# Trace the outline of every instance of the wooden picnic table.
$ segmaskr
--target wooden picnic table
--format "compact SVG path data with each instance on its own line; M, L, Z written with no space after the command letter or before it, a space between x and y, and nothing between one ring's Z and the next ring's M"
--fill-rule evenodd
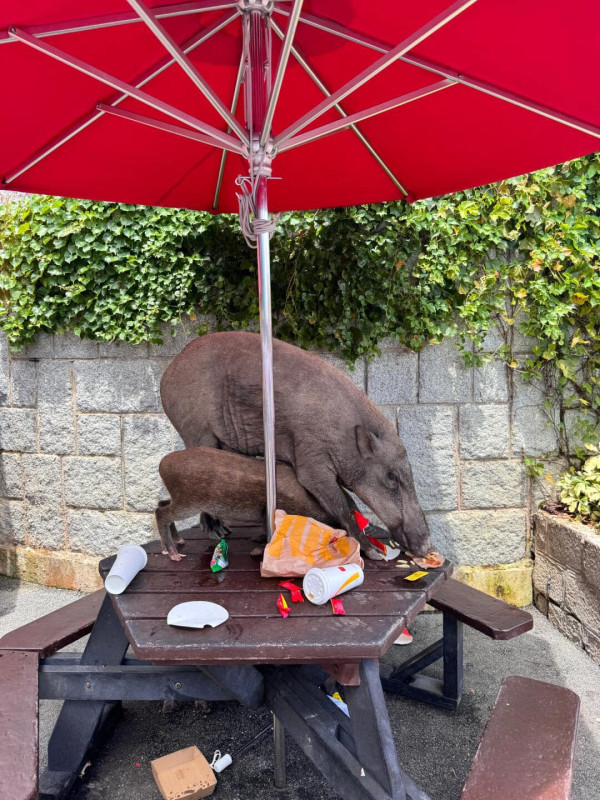
M175 563L162 553L159 541L146 545L148 564L123 594L112 596L113 605L137 657L157 663L198 664L292 664L353 665L355 675L361 660L381 658L401 632L418 614L452 570L450 563L413 583L404 579L418 567L398 568L395 562L366 561L364 585L342 596L346 616L334 616L330 602L319 607L308 601L292 604L289 592L278 585L285 578L261 578L259 556L250 555L257 548L258 528L237 528L229 540L229 566L221 572L211 573L209 564L216 543L196 529L186 532L185 558ZM172 607L188 600L205 600L223 605L229 613L229 620L216 628L206 628L201 631L170 627L165 618ZM287 599L292 612L286 620L281 617L275 602L281 592ZM101 574L105 578L113 561L112 557L100 563Z
M308 601L292 604L289 593L278 585L282 579L260 577L260 556L253 555L260 529L237 528L229 540L229 566L220 573L211 573L209 563L216 542L195 528L186 532L185 558L176 563L161 553L160 542L147 544L148 563L123 594L109 597L113 613L117 617L138 660L154 666L140 666L140 671L179 669L169 674L178 697L237 700L252 706L265 701L281 723L341 796L381 800L426 800L426 795L400 770L379 675L379 661L405 627L410 624L453 570L449 563L414 582L405 579L419 568L388 562L366 561L364 585L343 595L344 615L334 615L330 603L318 607ZM225 623L213 629L192 630L168 626L166 616L174 605L191 600L213 601L226 607L230 616ZM319 675L327 673L344 686L350 717L339 710L319 688ZM284 620L277 609L277 598L283 591L292 613ZM101 574L105 578L113 562L113 557L100 563ZM129 696L121 680L121 700ZM133 680L129 697L138 697Z
M6 753L0 761L0 786L18 787L18 800L37 799L37 698L64 701L48 745L48 767L39 779L40 800L61 800L67 796L89 755L110 730L123 700L232 700L253 708L266 704L274 714L275 783L279 786L284 775L283 730L289 734L342 797L357 800L430 800L399 767L383 692L379 661L399 634L446 585L453 568L449 563L412 583L404 579L418 568L391 563L366 561L364 584L342 596L345 616L334 616L331 604L316 606L307 601L294 604L278 578L260 578L260 557L252 555L260 530L236 529L229 541L230 564L222 573L212 574L209 564L215 543L197 529L186 530L185 559L175 563L162 553L158 541L147 544L148 563L122 595L112 596L100 591L5 636L0 643L0 667L5 681L18 680L19 691L2 698L10 731L19 730L18 760ZM462 689L462 623L444 613L443 638L382 679L391 691L456 709ZM171 627L165 621L172 606L190 600L210 600L225 606L230 618L219 627L194 630ZM322 689L336 684L342 684L349 715L340 710ZM419 675L422 668L442 658L445 673L441 680ZM82 653L60 652L61 647L91 632ZM280 593L287 595L292 614L284 620L276 604ZM114 561L114 556L99 563L104 578Z

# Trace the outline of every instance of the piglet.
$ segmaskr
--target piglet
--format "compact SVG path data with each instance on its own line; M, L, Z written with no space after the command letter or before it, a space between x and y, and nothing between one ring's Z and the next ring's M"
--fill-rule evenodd
M266 519L265 464L262 460L208 447L194 447L171 453L164 457L159 466L160 475L171 498L158 504L155 513L164 554L176 562L184 556L176 547L185 543L174 524L178 521L200 514L202 526L212 528L220 536L229 532L223 520L247 524L264 524ZM311 517L334 527L335 521L299 483L292 468L282 464L277 466L277 506L288 513Z

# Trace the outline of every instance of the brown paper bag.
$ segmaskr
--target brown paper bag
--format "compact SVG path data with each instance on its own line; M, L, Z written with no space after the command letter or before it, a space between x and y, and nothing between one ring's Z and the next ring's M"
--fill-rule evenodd
M302 577L313 567L325 568L347 564L357 564L363 567L363 561L360 556L360 546L358 541L348 536L344 530L336 530L311 518L294 515L287 515L283 510L277 510L275 517L275 530L272 540L266 545L261 566L261 576L266 577Z

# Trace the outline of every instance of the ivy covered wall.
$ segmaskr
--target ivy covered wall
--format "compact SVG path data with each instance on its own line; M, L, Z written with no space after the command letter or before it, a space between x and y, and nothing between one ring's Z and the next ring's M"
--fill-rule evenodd
M581 439L592 439L600 408L600 215L600 156L595 155L510 181L415 204L396 203L284 215L272 241L274 334L304 347L337 350L348 363L374 353L386 337L415 351L447 336L458 336L467 365L498 359L521 377L539 382L556 411L562 450L572 455ZM37 197L0 207L0 325L13 349L33 341L37 333L71 332L85 340L159 343L166 322L176 326L184 315L213 315L221 328L243 328L258 318L254 254L245 246L236 218L188 211ZM513 347L515 332L536 341L528 358L518 357ZM584 413L575 441L565 426L566 415L574 409ZM490 326L501 333L497 348L489 354L482 346Z

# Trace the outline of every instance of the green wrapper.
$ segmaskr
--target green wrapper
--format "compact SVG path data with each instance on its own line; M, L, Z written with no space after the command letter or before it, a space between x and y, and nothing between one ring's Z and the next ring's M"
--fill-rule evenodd
M229 565L228 558L228 546L225 539L221 539L215 548L210 563L210 568L212 572L217 572L222 570Z

